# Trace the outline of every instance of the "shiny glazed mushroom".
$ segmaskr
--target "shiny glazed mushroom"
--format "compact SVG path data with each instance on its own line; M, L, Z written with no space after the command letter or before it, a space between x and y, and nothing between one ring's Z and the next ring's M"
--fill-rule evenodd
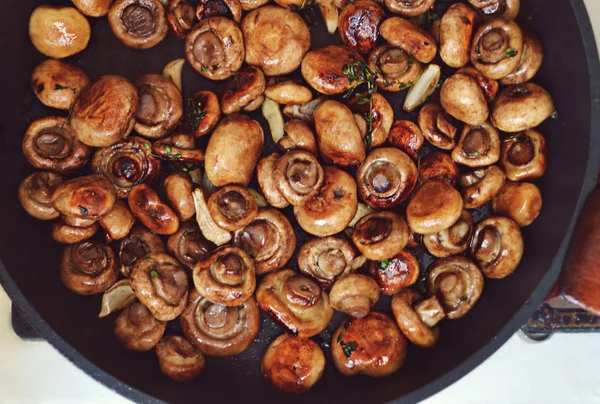
M302 76L311 87L320 93L328 95L339 94L357 85L357 83L351 83L348 77L343 71L344 66L350 64L363 61L363 58L356 52L348 47L340 45L331 45L321 48L312 50L308 52L302 60L301 68Z
M81 142L75 137L74 133L65 118L59 117L46 117L33 121L26 132L22 142L22 151L29 163L36 168L54 171L61 173L69 172L81 169L88 161L92 151L93 150Z
M469 245L474 228L474 222L472 216L467 210L463 210L460 218L450 227L434 234L425 235L423 238L423 244L430 254L441 258L450 256L460 254L466 251Z
M307 391L320 379L324 372L326 361L324 354L318 344L311 340L306 338L301 338L287 334L283 334L276 338L268 347L263 357L261 364L261 372L268 384L279 391L291 393L301 393Z
M279 104L289 105L298 104L302 104L310 102L312 99L312 94L311 90L299 81L282 78L281 79L271 78L268 82L265 91L265 96Z
M266 81L263 72L258 68L250 66L240 70L232 77L227 80L224 87L221 102L222 112L227 115L234 113L239 112L243 109L247 110L256 100L262 98L266 87Z
M110 211L98 221L106 233L107 240L120 240L126 237L129 233L135 222L135 218L124 201L118 200Z
M453 186L456 184L459 174L459 170L456 164L448 154L437 151L433 151L420 159L419 168L418 172L421 183L424 183L434 179L444 180Z
M110 247L93 240L87 240L78 243L66 246L63 251L61 256L60 271L60 276L63 283L69 290L75 293L83 295L88 295L101 293L107 290L116 282L118 273L116 266L114 253Z
M248 253L254 260L256 267L256 274L261 275L283 267L291 258L295 250L296 244L296 238L295 233L290 223L286 217L278 211L270 208L261 208L258 213L250 224L241 229L236 231L234 235L234 244Z
M171 208L161 201L159 197L154 190L145 184L139 184L132 189L128 197L128 203L132 212L139 221L155 233L163 235L171 235L178 231L180 221Z
M160 368L162 373L173 380L180 382L190 381L194 379L203 371L205 364L205 360L203 356L191 343L181 336L175 335L167 335L162 338L160 342L156 345L156 352Z
M276 208L284 208L290 205L289 203L284 197L275 184L273 177L273 171L275 163L279 160L280 154L274 153L260 159L257 166L257 179L262 192L265 198L270 205Z
M52 224L52 238L59 243L68 244L75 244L91 238L98 231L98 224L94 222L90 225L84 226L74 226L66 223L65 216L58 221Z
M273 181L275 185L283 197L292 205L302 205L312 198L319 190L324 181L324 173L323 169L315 156L307 151L299 150L294 150L283 155L274 164L272 173Z
M402 251L408 242L409 233L409 229L405 219L396 213L383 211L377 211L369 214L360 219L356 224L352 233L352 240L359 251L369 259L374 260L385 260L393 257Z
M220 16L215 16L203 20L187 35L185 49L187 60L201 75L212 80L223 80L229 78L240 69L244 60L245 52L242 32L235 22Z
M200 0L196 9L196 17L201 20L215 16L221 16L232 19L235 22L239 24L241 20L242 8L239 0Z
M379 261L370 261L368 268L368 273L377 283L382 293L386 295L392 295L403 289L408 287L416 283L419 277L420 269L419 263L414 254L406 250L403 250L391 258Z
M372 150L356 172L356 179L361 197L371 208L389 208L397 206L402 202L408 199L416 185L418 175L416 166L409 156L400 150L389 147L385 147Z
M391 17L382 22L380 26L381 36L391 45L399 48L412 55L418 61L422 63L431 63L437 52L437 47L436 42L430 34L414 25L410 21L400 17Z
M479 26L473 37L470 56L473 66L487 77L497 80L504 78L514 71L519 66L523 50L523 35L518 25L514 22L510 20L500 18L498 19L491 19Z
M333 363L339 372L346 376L361 374L372 377L383 377L393 373L402 367L406 357L407 343L394 321L386 315L378 312L372 312L368 315L360 319L347 318L332 335L331 346L331 354Z
M180 318L183 333L190 342L203 354L215 356L231 356L239 354L248 348L254 341L260 329L260 314L255 299L251 297L239 306L226 306L209 302L199 294L194 288L190 293L188 304Z
M496 216L491 216L479 222L476 227L475 232L470 245L470 254L486 277L493 279L501 279L511 274L517 267L522 257L523 253L524 244L519 226L512 220L508 218Z
M492 205L493 212L498 215L507 217L513 220L521 227L525 227L533 223L540 213L542 206L542 195L538 187L531 183L522 183L507 181L499 193L494 197Z
M110 7L114 0L72 0L73 4L77 7L80 12L87 16L94 17L102 17L108 14Z
M190 220L195 214L195 207L192 194L193 190L193 184L188 173L177 172L169 175L165 178L163 185L166 196L171 206L177 214L181 221Z
M460 175L458 183L461 188L461 193L465 208L470 209L475 209L483 205L488 202L499 193L505 182L506 177L502 169L497 166L489 166L491 167L477 169L471 172L467 172Z
M52 204L56 210L66 216L95 220L99 219L111 210L116 200L116 194L109 180L102 176L98 175L88 175L65 181L58 185L52 196Z
M139 101L135 117L136 121L134 128L136 132L145 137L155 139L163 137L177 126L183 114L183 102L181 93L178 87L169 78L156 74L147 74L137 79L134 83L137 89Z
M194 7L186 0L169 0L166 10L166 14L167 22L171 31L178 37L184 39L188 33L192 30L195 23L196 23L196 19Z
M310 46L311 41L310 32L307 25L301 17L293 11L273 5L268 5L252 11L245 16L241 25L246 47L246 56L245 60L247 64L260 67L266 76L282 75L290 73L298 68Z
M407 120L398 120L393 123L387 141L393 146L401 150L414 160L417 160L420 151L424 143L424 137L419 126L412 122Z
M230 185L220 189L210 196L208 203L208 208L213 219L218 226L226 230L233 231L237 230L251 223L259 211L256 201L250 192L243 187Z
M435 325L446 316L444 311L437 297L433 296L425 300L417 291L410 289L406 289L398 292L392 299L391 307L395 320L403 334L414 344L422 348L430 347L437 343L439 336L439 328Z
M139 352L148 351L155 347L161 339L166 329L167 322L156 320L148 309L141 302L137 301L124 309L115 322L113 330L117 340L123 347L130 350Z
M457 73L445 80L440 91L440 97L441 105L447 113L460 121L464 122L469 125L476 126L483 125L489 117L489 109L482 89L476 80L470 76L461 73Z
M373 71L377 73L377 84L380 89L388 91L396 92L408 89L417 81L422 71L422 65L408 53L400 48L389 45L383 45L376 48L369 54L368 59L369 66Z
M452 159L458 163L464 165L471 167L481 167L491 165L497 162L500 157L500 138L498 132L488 121L479 126L475 126L465 125L462 132L459 142L452 152Z
M48 59L37 65L32 74L31 81L33 90L40 102L47 106L63 110L68 110L73 104L77 96L84 88L90 84L90 80L86 73L78 67L69 63L60 60Z
M161 253L165 252L165 247L161 238L141 225L136 225L125 238L120 241L118 254L120 263L120 271L125 277L129 277L133 268L137 261L142 259L152 253Z
M547 167L547 155L548 153L546 141L543 135L535 130L531 129L521 133L505 138L502 143L502 152L500 160L500 164L503 168L506 174L507 178L513 181L534 180L541 178L545 172Z
M521 0L468 0L470 4L482 14L485 16L496 17L502 17L508 19L514 20L519 12Z
M132 288L140 302L146 306L157 320L168 321L175 319L181 314L187 304L188 292L188 279L186 273L177 260L164 253L150 253L142 260L137 260L131 273Z
M487 77L481 73L481 72L470 66L468 66L460 69L455 73L460 74L470 77L476 81L479 85L487 101L489 102L493 100L497 94L499 89L499 85L498 81Z
M440 56L447 65L454 68L459 68L465 66L470 60L469 54L471 45L471 39L475 26L476 14L472 8L465 4L452 4L447 10L441 19L439 29Z
M271 0L240 0L240 3L243 11L250 11L255 9L261 7L266 4Z
M532 34L527 32L523 32L523 50L520 63L514 71L501 80L502 85L508 85L524 83L530 80L535 76L542 64L543 60L543 48L540 40Z
M456 146L455 139L458 132L457 122L438 104L430 103L423 106L418 116L418 123L423 136L428 142L437 147L444 150L451 150Z
M91 32L91 28L89 23L85 17L75 8L71 7L62 7L47 5L39 5L32 13L29 20L29 36L35 48L46 56L57 59L65 58L81 52L86 48L90 38Z
M186 127L197 139L211 132L217 125L221 117L221 111L218 98L212 91L201 91L196 93L187 101L186 108L186 116L185 121Z
M337 279L329 293L329 299L332 307L336 310L347 314L355 318L362 318L368 315L372 306L379 300L380 290L377 282L370 277L362 274L350 274Z
M392 13L401 15L407 17L414 17L422 14L428 11L435 4L435 0L386 0L385 3L387 7Z
M327 294L313 280L290 269L283 269L265 276L258 286L256 293L256 298L261 309L274 320L296 336L307 338L316 335L325 329L333 316L333 310L330 305Z
M123 43L131 48L140 49L146 49L154 47L164 39L168 33L168 29L164 7L159 0L116 0L112 6L108 14L108 20L112 31L117 38Z
M339 31L342 42L362 54L370 52L374 48L379 37L379 27L385 17L385 12L377 2L370 0L357 0L346 5L340 13L338 23Z
M367 117L371 114L370 131L370 139L372 148L380 146L386 142L389 133L394 120L394 112L391 106L385 97L378 93L371 94L371 102L365 104L359 96L368 96L365 92L350 99L347 104L351 111Z
M36 172L23 180L19 185L18 194L19 201L24 210L30 215L41 220L50 220L58 218L60 214L53 206L51 200L53 194L56 189L63 181L62 177L52 172Z
M167 243L168 252L174 257L186 268L191 271L196 263L210 254L214 248L214 245L205 239L198 227L196 223L187 222L182 224L177 232L169 237Z
M550 94L543 88L533 83L527 83L510 86L501 91L492 106L491 121L499 130L506 132L517 132L536 127L552 115L554 109L554 105Z
M444 180L435 179L427 182L419 189L409 203L406 212L408 223L412 231L421 234L434 234L448 228L458 220L461 215L463 207L463 200L459 192Z
M317 156L318 152L314 133L311 129L305 122L298 120L290 120L285 123L284 128L284 136L279 140L277 144L284 152L298 149L301 150L305 150Z
M204 161L204 152L200 149L196 147L194 135L189 134L175 133L153 143L151 150L158 158L162 158L163 160L174 161L180 163L199 164Z
M138 105L138 99L137 88L123 77L111 75L101 77L90 86L83 90L74 105L70 120L70 124L76 137L84 144L94 147L102 147L109 146L128 136L135 124L135 116Z

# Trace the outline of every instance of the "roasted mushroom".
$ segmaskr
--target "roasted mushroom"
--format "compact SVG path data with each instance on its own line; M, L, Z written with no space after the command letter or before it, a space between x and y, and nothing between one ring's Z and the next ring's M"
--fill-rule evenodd
M189 32L193 29L196 19L194 7L186 0L169 0L166 9L166 17L171 31L179 38L184 39Z
M479 126L475 126L465 125L458 143L452 152L452 159L458 163L471 167L479 167L488 166L497 162L500 157L500 138L498 132L488 121Z
M416 82L420 75L422 70L422 64L403 49L389 45L383 45L374 49L368 56L368 63L370 68L377 73L377 84L380 89L388 91L398 92L409 88Z
M98 221L106 233L108 240L120 240L126 237L129 233L135 222L135 218L125 202L118 200L110 211Z
M355 318L362 318L368 315L372 306L379 300L380 290L377 282L368 276L360 274L352 274L339 278L333 285L329 294L329 298L331 305L335 310L343 312Z
M128 203L131 210L137 219L143 224L155 233L163 235L170 235L176 233L179 227L179 219L172 209L168 205L161 201L159 197L154 190L145 184L140 184L133 187L128 197Z
M248 348L254 341L259 331L260 325L260 314L255 299L251 297L239 306L227 306L211 303L200 295L194 288L190 293L188 304L180 318L183 333L190 342L203 354L215 356L231 356L239 354Z
M385 12L377 2L370 0L357 0L346 5L340 13L338 25L341 38L343 43L351 47L358 52L363 54L369 52L374 48L379 37L379 27L385 17Z
M482 90L485 97L488 102L493 100L497 94L499 89L499 85L498 81L487 77L481 73L481 72L470 66L459 69L456 73L471 77L473 79L477 82Z
M274 153L262 158L258 163L257 168L257 179L262 192L269 204L274 207L279 208L284 208L290 205L281 193L275 183L272 175L275 163L279 160L280 154Z
M204 153L201 149L196 147L194 135L189 134L176 133L152 143L152 152L159 158L170 161L174 161L180 163L199 164L204 161Z
M361 319L345 319L331 337L331 353L333 364L344 376L353 376L359 374L374 377L382 377L392 374L402 366L406 357L407 343L394 321L386 315L378 312L372 312Z
M523 35L518 25L513 21L506 19L501 18L489 20L480 25L474 35L471 48L471 61L474 67L488 77L497 80L504 78L517 69L521 60L523 49Z
M195 214L195 206L192 194L193 190L193 184L188 174L179 172L177 172L167 176L163 183L166 196L171 206L177 214L181 221L185 221L191 219Z
M524 245L520 229L518 225L512 220L508 218L496 216L491 216L479 222L476 227L475 232L470 245L470 253L481 270L488 278L495 279L501 279L511 274L517 267L522 257Z
M470 76L460 73L456 73L447 79L442 86L440 93L440 97L441 105L447 113L460 121L464 122L469 125L476 126L483 125L489 117L489 110L485 96L482 89L477 81Z
M354 227L352 235L352 240L359 251L368 258L372 260L385 260L393 257L402 251L408 242L409 233L409 229L405 219L396 213L383 211L377 211L369 214L360 219Z
M542 64L543 60L543 50L542 45L538 38L532 34L527 32L523 32L523 49L520 63L514 71L501 80L502 85L508 85L524 83L530 80L535 76Z
M243 187L231 185L222 188L210 196L208 202L208 206L211 216L218 226L226 230L233 231L237 230L251 223L258 212L258 207L256 201L250 192Z
M246 251L255 261L257 274L263 274L283 267L293 255L296 244L296 238L292 227L286 217L276 210L265 208L261 208L251 223L243 228L235 232L234 241L235 245Z
M90 86L83 90L74 105L70 120L70 124L76 137L84 144L94 147L102 147L109 146L128 136L135 124L135 116L138 105L138 96L136 88L123 77L111 75L101 77Z
M76 66L60 60L48 59L36 66L32 74L31 81L33 90L40 102L47 106L63 110L69 110L73 104L78 94L86 87L90 84L89 78L83 70Z
M88 295L101 293L107 290L116 282L118 274L114 253L110 247L93 240L87 240L78 243L66 246L62 253L60 267L60 276L63 283L69 290L75 293L83 295Z
M272 174L274 183L281 194L291 205L303 205L315 195L316 195L324 181L324 171L317 159L314 155L306 151L300 150L295 150L281 156L274 164Z
M143 183L151 183L156 179L160 171L161 164L159 159L153 156L151 152L151 143L144 139L132 136L122 140L110 146L97 150L92 160L92 169L94 173L102 175L110 180L119 198L126 198L134 186Z
M64 216L60 220L52 224L52 238L59 243L68 244L75 244L91 238L98 231L98 224L94 222L92 224L85 226L74 226L67 223Z
M123 43L131 48L140 49L145 49L152 48L163 40L166 36L168 32L168 27L164 7L159 0L116 0L112 6L108 14L108 20L112 31L117 38Z
M261 7L266 4L271 0L240 0L240 3L243 11L250 11L255 9Z
M408 287L416 283L419 277L420 270L419 263L415 256L407 250L403 250L391 258L379 261L371 261L368 268L369 275L374 278L383 294L388 295L392 295L403 289Z
M537 126L551 116L554 110L554 105L550 94L543 88L533 83L527 83L509 86L500 92L492 107L491 120L495 127L504 132L520 132Z
M221 117L221 111L218 98L212 91L201 91L196 93L190 98L188 99L186 109L186 126L190 133L193 133L196 138L201 137L211 132L217 125Z
M456 164L448 154L438 151L433 151L419 160L419 170L418 172L421 183L424 183L434 179L444 180L453 186L456 184L459 174L459 170Z
M401 120L393 122L387 141L393 146L401 150L414 160L417 160L420 151L424 143L424 137L419 126L412 122L407 120Z
M165 252L165 247L161 238L142 226L138 225L132 229L130 233L125 238L120 241L119 250L120 271L125 277L129 277L133 268L137 261L152 253L161 253Z
M56 210L66 216L95 220L99 219L111 210L116 200L116 194L109 180L102 176L98 175L80 176L64 182L57 186L52 196L52 204Z
M434 179L425 183L416 193L409 203L406 212L408 223L412 231L421 234L434 234L448 228L458 220L461 215L463 207L463 199L458 191L446 181L438 179Z
M483 277L478 267L473 262L466 258L462 257L451 257L437 260L428 268L427 281L427 286L429 294L437 296L446 314L447 318L452 319L457 319L462 317L469 311L470 311L481 295L483 288Z
M318 152L314 134L310 128L305 122L298 120L290 120L285 123L284 128L284 135L278 142L278 146L285 151L296 150L305 150L317 156Z
M246 63L260 67L266 76L282 75L290 73L299 67L311 44L310 32L307 25L301 17L293 11L276 6L268 5L252 11L246 15L241 24L246 48Z
M157 320L143 304L137 301L124 309L115 322L114 327L114 333L119 343L127 349L140 352L148 351L155 347L161 339L166 329L167 322Z
M111 5L114 0L72 0L73 4L78 8L81 13L87 16L94 17L102 17L108 14Z
M249 107L256 100L263 96L265 90L266 84L265 76L261 70L252 66L250 66L240 70L226 81L221 100L221 106L223 113L227 115L238 112Z
M431 103L423 106L418 116L418 123L424 137L429 143L441 149L450 150L456 146L455 139L458 132L457 122L448 114L444 110L439 104Z
M257 288L256 297L259 307L268 315L294 335L306 338L316 335L325 329L333 316L333 310L330 305L327 294L313 280L290 269L283 269L265 276Z
M431 9L435 2L435 0L385 0L385 4L392 13L401 15L407 17L414 17L422 14L426 12Z
M536 130L531 129L521 133L505 138L502 143L502 151L500 163L504 170L508 179L513 181L534 180L541 178L546 171L547 163L547 156L548 152L545 138Z
M472 216L467 210L463 210L460 218L448 228L436 233L423 236L423 243L430 254L441 258L450 256L460 254L466 251L470 242L474 227L474 222Z
M297 81L288 79L275 79L271 78L268 82L265 91L265 96L280 104L288 105L295 104L302 104L310 102L312 99L312 93L310 89Z
M259 123L244 115L231 115L222 120L213 132L206 148L205 167L208 178L214 186L221 187L230 184L235 184L246 186L249 182L254 168L263 148L264 138L263 130Z
M406 289L400 291L394 295L391 305L393 314L397 324L404 335L414 344L420 347L425 348L433 346L439 340L439 328L435 325L446 316L437 296L433 296L425 300L422 297L417 291L410 289Z
M499 193L505 182L506 177L502 169L497 166L489 166L491 167L477 169L471 172L460 174L458 183L461 188L461 193L465 208L470 209L475 209L490 201L495 196Z
M191 271L196 263L211 253L214 247L214 245L205 239L195 223L187 222L182 224L177 232L169 237L167 243L167 248L170 254L174 257L186 268Z
M437 52L437 46L435 40L430 34L414 25L410 21L400 17L392 17L385 20L380 26L381 36L391 45L399 48L410 54L418 61L424 63L431 63Z
M161 321L169 321L178 317L186 306L188 295L188 279L186 273L177 260L164 253L150 253L142 260L137 260L131 274L132 286L137 298L147 307L155 318Z
M508 217L514 221L521 227L525 227L529 225L539 216L542 206L542 196L538 187L531 183L520 183L507 181L499 193L493 198L492 209L495 214Z
M313 88L320 93L328 95L339 94L361 83L351 82L348 76L343 71L344 66L360 62L364 62L362 57L355 51L345 46L339 45L330 45L322 48L312 50L308 52L302 60L301 69L302 75L308 84Z
M74 171L82 168L88 161L92 151L93 150L81 142L74 136L74 133L65 118L59 117L45 117L32 122L24 136L22 143L22 151L29 163L36 168L64 173Z
M370 132L369 132L371 147L375 148L385 143L394 120L394 112L391 106L384 96L378 93L371 94L371 101L367 103L363 102L365 95L368 99L368 94L358 94L349 100L348 105L352 112L361 114L366 117L371 116L369 126Z
M183 113L183 102L181 93L178 87L169 78L156 74L147 74L137 79L134 83L138 92L139 101L135 117L136 121L134 128L136 132L145 137L154 139L161 138L172 131L178 125Z
M519 12L521 0L468 0L471 5L482 14L485 16L496 17L502 17L506 19L514 20Z
M201 20L215 16L221 16L229 18L239 24L241 20L242 10L241 4L239 0L200 0L196 9L196 17Z
M181 336L175 335L166 335L156 346L156 352L160 368L162 373L173 380L180 382L189 381L197 377L204 370L205 360L203 356L191 343Z
M470 60L469 54L471 45L471 39L475 26L476 14L472 8L465 4L452 4L447 10L441 19L439 31L440 56L447 65L454 68L459 68L465 66Z
M356 179L361 197L367 204L373 208L389 208L397 206L408 198L411 194L417 182L417 167L408 155L398 149L389 147L385 147L372 150L356 172Z
M41 220L51 220L59 217L60 214L52 205L51 199L56 189L63 181L62 177L52 172L36 172L23 180L19 185L18 194L19 201L24 210L30 215Z
M85 17L75 8L71 7L63 7L47 5L40 5L32 12L29 22L29 36L35 48L46 56L57 59L65 58L81 52L86 48L90 38L91 32L91 28L89 23Z
M240 69L244 60L245 52L242 32L235 22L224 17L216 16L202 20L187 36L185 49L187 60L203 76L212 80L223 80L229 78Z

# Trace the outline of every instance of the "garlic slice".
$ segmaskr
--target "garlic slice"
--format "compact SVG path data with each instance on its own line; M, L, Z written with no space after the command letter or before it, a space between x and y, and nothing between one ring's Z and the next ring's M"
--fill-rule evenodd
M339 17L338 13L338 9L332 2L327 4L319 4L327 29L330 34L334 34L338 28L338 23Z
M256 189L250 188L247 189L254 198L259 208L260 207L267 207L268 205L266 200L263 195L259 193Z
M419 106L424 103L427 98L434 92L439 82L441 75L441 71L439 66L431 63L423 72L419 78L410 89L406 98L403 109L408 112L411 112Z
M104 292L101 305L101 311L98 316L99 319L107 316L126 307L135 301L136 296L133 290L129 279L122 279L114 284L113 286Z
M274 142L277 143L284 135L284 124L283 117L281 113L279 105L274 101L266 97L262 105L262 113L269 125L270 131Z
M358 221L363 217L372 212L374 210L367 205L363 203L359 203L358 206L357 211L354 218L352 220L348 225L348 227L353 228Z
M185 58L180 58L172 61L166 65L163 71L163 75L173 81L181 92L182 88L182 70L185 62Z
M200 229L205 238L219 246L226 244L232 239L231 233L219 227L214 221L209 212L205 197L202 189L196 188L193 192L194 203L196 208L196 218Z

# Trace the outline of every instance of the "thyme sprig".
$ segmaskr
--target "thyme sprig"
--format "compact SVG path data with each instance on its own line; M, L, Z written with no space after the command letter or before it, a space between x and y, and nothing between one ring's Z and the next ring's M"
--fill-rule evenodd
M366 83L367 87L367 92L362 94L357 94L358 104L361 105L369 105L368 111L365 115L365 119L367 123L367 132L364 138L365 144L368 150L371 148L372 140L372 135L374 123L373 115L373 96L377 91L377 84L378 74L363 61L358 61L344 65L342 71L347 76L350 85L357 83L343 94L343 98L349 98L360 84Z

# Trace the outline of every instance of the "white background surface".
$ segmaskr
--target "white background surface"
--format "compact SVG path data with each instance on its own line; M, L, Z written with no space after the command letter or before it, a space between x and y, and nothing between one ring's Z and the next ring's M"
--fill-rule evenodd
M600 334L564 335L557 334L542 344L527 343L515 335L489 359L468 375L444 391L427 400L422 404L527 404L531 403L556 404L589 404L600 403ZM80 404L97 403L128 403L130 402L98 383L73 365L45 342L23 342L14 333L10 325L10 300L0 287L0 404L25 403L76 403ZM600 40L600 0L585 0L596 32L596 38Z

